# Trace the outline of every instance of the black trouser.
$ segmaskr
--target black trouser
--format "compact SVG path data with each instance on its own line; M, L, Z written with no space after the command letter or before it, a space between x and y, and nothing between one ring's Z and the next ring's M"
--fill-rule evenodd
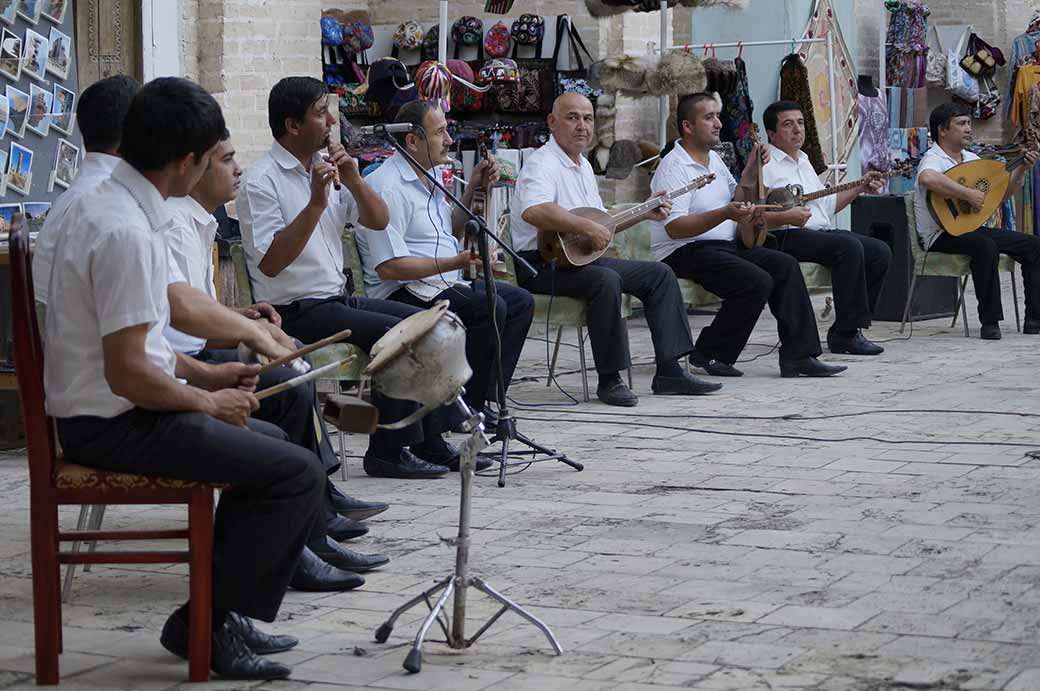
M487 401L497 399L496 389L497 385L494 364L494 340L492 322L489 317L484 282L472 281L470 286L455 285L438 295L435 300L448 299L451 309L462 321L466 327L466 356L473 373L466 387L465 400L469 406L479 411ZM501 282L495 282L497 298L495 320L501 339L501 351L504 382L507 388L518 363L533 316L534 300L529 291ZM394 300L422 308L428 308L432 303L423 301L405 288L400 288L389 297Z
M819 338L811 302L797 260L785 253L763 247L746 250L738 247L736 242L708 240L689 243L680 247L664 259L679 277L693 280L722 299L722 305L711 324L701 330L697 343L697 350L707 357L731 364L735 362L747 343L762 310L767 301L776 320L781 344L779 354L781 361L791 361L821 354Z
M564 269L554 268L542 260L538 252L534 250L521 253L538 271L537 275L520 280L522 287L534 293L578 298L587 302L587 324L596 370L602 375L612 374L628 368L631 363L627 333L621 313L622 292L632 294L642 302L651 334L658 365L675 361L691 352L693 345L685 309L675 275L669 267L657 262L603 258L583 267Z
M214 534L213 606L216 611L232 611L266 621L274 620L304 545L316 521L325 475L318 458L309 451L289 442L279 428L259 420L250 420L250 429L235 427L203 413L162 413L135 408L111 419L85 416L57 420L58 435L67 458L78 463L107 470L167 478L227 484L220 497L215 517Z
M288 334L305 343L311 343L349 328L352 334L344 341L359 347L368 352L377 340L391 328L405 318L421 310L398 302L351 296L338 296L324 299L304 299L276 308L283 320L282 328ZM402 447L421 443L424 438L440 434L448 429L447 414L430 414L419 422L400 430L377 429L369 438L369 450L382 457L392 456ZM399 421L419 408L416 403L387 397L373 389L372 402L378 410L381 423Z
M1040 237L1019 232L984 227L972 232L956 237L942 231L936 238L928 251L966 255L970 257L973 283L977 299L980 322L985 325L998 323L1003 317L998 270L1000 253L1007 254L1021 265L1025 306L1025 318L1029 320L1040 320Z
M282 393L261 400L259 409L253 413L253 418L273 424L283 431L291 442L309 450L320 459L327 475L331 476L340 466L341 462L332 447L323 417L318 406L315 382L307 382ZM298 373L290 367L278 367L259 374L258 391L294 378ZM205 362L215 364L240 361L237 350L229 349L205 349L193 357ZM332 480L327 479L322 508L323 518L327 521L335 517L336 513L331 502ZM315 522L321 529L320 535L316 534L311 537L322 541L326 534L325 523Z
M841 230L822 230L802 228L785 228L773 231L778 248L801 262L810 262L824 265L830 270L835 309L834 331L850 332L869 327L892 257L890 247L881 240Z

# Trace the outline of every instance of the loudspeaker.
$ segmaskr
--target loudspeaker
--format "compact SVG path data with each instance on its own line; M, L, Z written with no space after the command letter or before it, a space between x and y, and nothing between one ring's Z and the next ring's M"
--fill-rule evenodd
M909 243L918 241L908 228L904 197L900 195L864 195L855 199L851 206L852 232L877 238L887 243L892 251L893 260L875 310L874 320L900 322L915 268ZM910 322L945 317L952 318L957 306L957 277L925 276L917 281L909 315Z

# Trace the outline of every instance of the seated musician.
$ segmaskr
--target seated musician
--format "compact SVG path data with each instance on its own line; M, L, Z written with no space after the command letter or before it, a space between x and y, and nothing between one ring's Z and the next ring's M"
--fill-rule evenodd
M212 588L213 598L212 669L224 678L265 680L289 676L288 666L258 656L251 646L264 641L241 615L273 622L318 512L325 480L320 460L308 450L288 441L277 427L249 417L259 404L253 394L258 368L252 365L224 365L232 374L225 388L206 389L184 383L179 361L163 333L172 316L168 293L168 250L160 228L169 220L165 198L187 194L201 176L226 125L217 102L199 86L179 78L162 78L143 86L129 107L123 127L120 160L109 179L74 203L66 216L75 219L80 231L60 233L55 249L45 325L45 386L47 411L56 419L57 434L67 459L87 466L148 476L224 484L216 514ZM234 337L261 353L276 357L288 353L255 321L236 316ZM164 628L163 645L187 651L187 604L173 613ZM179 327L195 332L195 322L175 320ZM183 299L190 303L190 287Z
M821 349L812 305L797 261L789 255L761 246L746 250L738 241L738 226L761 223L758 211L743 203L757 186L757 156L766 162L769 154L762 145L756 145L738 186L719 155L711 149L720 141L719 104L712 95L703 92L681 97L676 111L680 137L672 150L663 157L650 184L653 192L677 188L702 175L715 174L715 180L707 186L677 198L668 217L655 225L651 245L655 256L673 269L677 276L693 280L722 299L722 306L710 325L702 329L689 361L714 376L740 376L744 373L733 366L749 338L767 301L777 321L780 340L780 368L782 376L831 376L847 369L817 361Z
M633 261L602 257L585 266L565 269L546 262L536 249L539 229L584 236L597 251L606 248L612 235L604 226L568 212L575 207L604 208L592 168L583 154L591 141L594 114L592 104L580 94L566 93L557 98L547 121L552 134L548 143L526 158L518 181L511 222L514 247L539 271L535 276L517 276L522 286L534 293L573 297L587 301L587 322L598 378L597 397L608 405L635 406L639 399L624 383L619 373L631 365L627 334L621 314L622 292L637 296L643 303L655 350L656 369L651 390L657 395L696 395L718 390L721 385L702 381L684 372L677 360L691 352L693 346L683 301L675 276L668 267L655 262ZM667 201L643 218L664 219L671 204ZM618 230L638 222L638 218Z
M859 186L784 211L764 212L777 248L801 262L812 262L826 266L831 272L836 320L827 333L829 352L858 355L879 355L885 350L866 338L861 330L869 327L891 259L891 251L884 241L836 229L835 216L863 192L880 192L883 176L879 173L870 173L860 181ZM762 116L769 142L769 162L762 167L766 188L776 189L791 185L800 185L805 195L825 189L807 156L801 149L805 139L804 117L799 105L791 101L778 101L767 107Z
M360 176L357 161L338 143L329 141L334 119L328 109L328 97L321 81L308 77L286 77L271 89L267 115L275 141L269 152L246 170L236 203L255 299L273 304L283 320L284 331L307 344L349 328L352 332L347 341L367 350L393 326L420 309L397 302L348 295L341 238L346 224L358 223L372 229L385 229L389 219L388 206ZM374 476L405 478L435 478L458 466L458 452L439 437L450 425L441 415L432 415L402 430L378 430L371 435L364 459L365 473ZM414 404L372 394L382 422L398 421L417 409ZM328 161L323 161L322 150L328 150Z
M117 75L94 82L81 93L76 104L76 122L82 137L85 156L70 187L60 194L52 205L35 243L33 255L33 277L35 302L47 305L53 255L67 211L74 202L109 177L119 160L119 149L123 120L132 98L141 87L137 81L125 75Z
M213 150L206 172L188 195L166 201L172 219L164 228L173 271L172 283L184 282L215 300L212 251L217 225L213 212L233 198L241 175L227 131ZM364 579L349 571L366 571L389 562L385 556L359 554L338 545L335 541L364 535L368 528L337 514L370 514L387 509L386 504L361 501L341 494L327 477L322 520L317 521L291 585L299 590L347 590L363 585ZM309 450L320 458L327 474L332 475L340 464L328 438L323 419L318 411L314 383L309 382L284 392L264 399L254 417L274 424L284 431L291 441ZM201 366L239 362L239 354L234 344L222 339L205 339L189 335L171 327L166 330L166 337L177 352L185 356L186 366L199 370L200 377L227 369ZM270 305L263 303L236 311L252 319L269 318L272 331L291 343L278 329L281 319ZM288 367L278 367L259 374L259 385L263 390L292 378L299 373Z
M389 205L390 221L385 231L358 230L357 241L362 260L367 294L427 309L436 300L449 299L451 310L461 318L467 329L466 356L474 375L466 385L466 404L480 411L488 400L496 400L497 377L494 366L493 329L496 323L501 339L503 379L507 387L520 357L533 314L533 298L528 291L503 282L496 282L497 304L493 321L488 313L483 279L464 282L462 273L480 260L468 249L459 249L468 217L460 209L453 209L443 195L429 184L408 160L398 154L387 160L365 180ZM402 106L394 122L413 124L413 132L397 134L398 140L424 169L439 175L438 167L449 163L449 148L453 142L448 133L446 115L434 101L414 101ZM482 161L475 166L462 200L470 207L477 188L495 183L498 176L497 163ZM477 468L490 466L490 461L480 459Z
M929 116L929 125L933 143L919 164L914 201L917 230L921 241L928 251L966 255L971 258L972 279L978 302L978 314L982 325L980 335L982 339L997 340L1001 338L999 322L1003 317L998 270L1000 253L1007 254L1020 264L1023 278L1025 303L1024 334L1040 334L1040 238L1025 233L986 227L958 236L946 233L933 216L928 203L928 193L932 192L964 201L980 209L986 196L982 191L966 187L943 175L951 168L961 163L978 160L978 156L966 149L971 140L972 124L969 108L956 103L947 103L936 107ZM1018 166L1012 173L1005 200L1021 188L1026 171L1031 170L1040 157L1035 150L1025 154L1026 165Z

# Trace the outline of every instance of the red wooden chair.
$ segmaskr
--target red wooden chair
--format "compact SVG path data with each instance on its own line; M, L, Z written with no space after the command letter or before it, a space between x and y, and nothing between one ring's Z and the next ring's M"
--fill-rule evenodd
M190 648L189 679L193 682L208 681L210 662L213 541L213 485L109 472L64 462L56 450L53 420L45 414L43 380L43 349L34 304L28 234L23 216L16 215L10 235L15 367L26 430L30 477L30 523L35 639L36 682L42 686L59 683L59 657L62 647L60 564L147 563L189 563L190 574ZM188 529L114 531L110 530L61 531L58 524L58 505L183 504L188 506ZM60 542L99 540L111 541L187 539L188 551L127 551L61 552Z

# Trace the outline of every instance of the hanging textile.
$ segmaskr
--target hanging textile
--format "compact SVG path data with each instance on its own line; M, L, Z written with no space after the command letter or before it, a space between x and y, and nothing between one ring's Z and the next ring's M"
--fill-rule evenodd
M889 130L889 140L888 144L892 160L918 159L929 148L929 133L927 127L918 127L916 128L893 128ZM913 191L916 177L916 166L911 175L906 178L899 176L890 178L889 189L890 194L900 194Z
M886 87L886 94L887 106L890 126L904 128L924 126L928 124L929 110L927 100L927 88L912 89L904 87Z
M736 156L735 166L730 168L732 174L739 179L753 147L751 126L753 121L753 104L749 91L746 64L739 55L733 62L738 76L735 88L723 98L723 105L720 115L722 126L720 137L723 142L733 142Z
M879 90L877 96L858 95L858 115L860 127L860 161L862 171L889 171L892 163L888 143L888 131L889 127L888 110L884 94ZM887 181L883 191L887 191Z
M930 13L928 6L919 0L886 0L885 6L889 13L888 30L886 36L886 82L891 85L917 88L925 86L925 77L927 65L928 42L927 18Z
M802 44L799 53L806 66L815 115L815 123L824 160L829 164L845 163L853 148L858 131L857 122L857 99L856 78L853 61L843 38L831 0L815 0L813 12L802 38L826 38L829 33L832 39L833 63L828 67L828 53L826 43ZM838 160L832 160L832 119L837 137L836 148ZM835 104L831 102L830 85L833 78ZM844 172L839 172L837 179L844 177Z
M802 149L808 156L817 174L823 173L826 169L826 163L821 149L813 101L811 94L808 72L800 56L795 52L782 59L780 75L780 99L793 101L799 104L805 121L805 139Z

